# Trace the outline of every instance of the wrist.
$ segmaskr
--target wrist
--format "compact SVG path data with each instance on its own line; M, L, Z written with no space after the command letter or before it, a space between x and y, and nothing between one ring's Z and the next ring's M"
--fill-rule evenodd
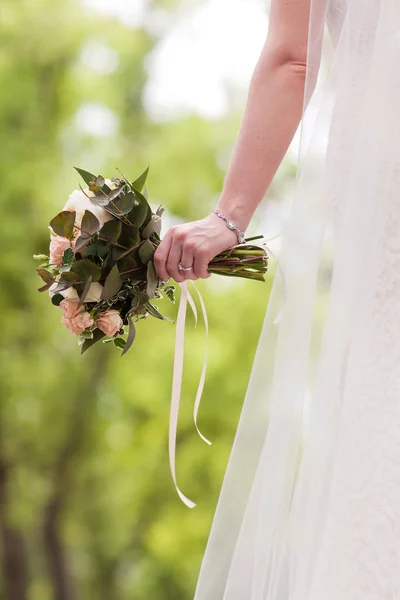
M244 232L247 228L251 220L251 215L249 215L247 205L248 207L248 202L244 203L244 201L234 197L226 198L221 197L216 205L216 209L222 213L226 218L236 223L237 227Z
M220 211L217 208L212 211L212 214L225 223L226 227L231 231L235 233L237 239L237 243L242 244L246 242L245 235L245 231L240 229L237 224L237 223L225 215Z

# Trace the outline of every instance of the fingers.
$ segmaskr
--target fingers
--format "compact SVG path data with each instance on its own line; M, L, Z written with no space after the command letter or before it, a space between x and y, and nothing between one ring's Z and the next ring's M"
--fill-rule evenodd
M196 251L194 257L194 264L193 268L194 274L198 277L205 279L211 276L211 274L208 270L208 253L204 247L199 247Z
M157 273L160 278L166 281L172 277L176 282L181 283L188 279L196 280L199 278L208 278L211 274L208 270L208 266L209 258L206 243L200 244L194 241L193 232L181 226L174 226L169 230L157 249L154 255L154 261ZM179 263L186 267L194 267L190 270L186 271L180 271L178 267Z
M171 245L170 247L166 266L167 270L176 282L180 283L186 280L183 274L183 272L179 271L178 266L179 262L181 262L182 250L182 245L180 236L178 233L174 233L172 239Z
M167 267L167 261L172 241L172 235L170 229L167 233L158 247L154 255L154 262L157 274L162 280L167 281L173 276L168 272Z
M181 262L183 266L188 267L192 267L192 269L188 271L180 271L181 275L186 279L197 280L198 278L194 271L194 247L193 243L189 240L185 242L182 249Z

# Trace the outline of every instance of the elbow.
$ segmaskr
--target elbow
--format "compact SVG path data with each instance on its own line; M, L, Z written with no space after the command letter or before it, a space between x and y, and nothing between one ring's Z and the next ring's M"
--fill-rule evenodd
M277 71L283 71L294 77L303 81L309 80L311 85L315 85L318 77L319 65L308 59L306 48L296 48L290 45L267 42L257 64L255 72L257 78L259 77L264 78L266 72Z

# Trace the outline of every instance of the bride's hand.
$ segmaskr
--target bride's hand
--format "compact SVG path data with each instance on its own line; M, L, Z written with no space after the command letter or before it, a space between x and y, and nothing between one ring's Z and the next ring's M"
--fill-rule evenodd
M203 219L186 224L174 226L168 231L155 253L154 260L157 273L160 278L166 281L172 278L179 283L187 279L209 278L210 274L208 270L208 264L217 254L238 243L235 231L228 229L225 223L213 213ZM185 267L193 267L189 270L183 271L178 270L179 262Z

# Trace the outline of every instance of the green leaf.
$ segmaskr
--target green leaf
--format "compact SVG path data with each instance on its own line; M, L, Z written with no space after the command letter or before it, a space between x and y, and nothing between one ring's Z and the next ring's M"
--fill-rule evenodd
M164 291L168 299L173 303L175 303L176 299L175 298L175 287L171 285L170 286L166 286L163 291Z
M57 215L50 221L50 225L52 229L56 234L69 239L73 238L73 233L76 215L76 211L62 211Z
M81 348L81 354L85 353L87 350L103 338L105 335L100 329L96 328L93 332L93 337L94 338L85 340Z
M81 250L91 241L91 238L85 235L80 235L77 239L74 246L74 251L75 253L80 251Z
M81 254L86 257L95 257L99 255L99 253L100 247L105 246L99 242L95 242L88 245L85 245L82 249Z
M112 340L115 346L123 350L127 343L125 339L121 337L117 337Z
M165 316L160 313L158 309L154 305L149 302L146 302L145 305L146 310L148 311L150 315L155 317L161 320L172 322L174 322L174 321Z
M156 274L154 263L150 260L147 265L147 281L146 292L149 298L155 297L154 296L159 283L159 279Z
M104 208L108 206L109 204L109 200L107 196L100 192L96 193L95 191L96 195L94 196L95 197L91 196L88 197L92 204L96 206L104 207Z
M90 183L96 180L96 176L89 172L76 167L74 167L75 169L89 187Z
M122 356L129 350L132 345L136 335L136 329L134 324L131 318L129 316L128 318L129 330L127 340L122 352L121 356Z
M74 251L71 249L73 248L67 248L64 252L62 258L63 265L72 265L74 258Z
M89 291L90 287L92 283L92 276L89 276L85 284L82 292L80 296L80 298L79 307L83 305L85 301L87 295Z
M132 183L132 186L136 189L141 192L143 189L145 185L149 171L149 167L147 167L145 171Z
M108 194L111 190L104 182L102 186L96 185L96 181L104 180L101 175L97 176L93 174L80 168L74 167L79 174L92 191L94 192L96 196L100 197L104 197L104 192Z
M138 227L135 225L131 225L123 224L122 231L119 241L120 244L128 248L138 245L141 241L140 233Z
M52 304L56 306L59 306L60 302L64 300L64 296L63 295L58 293L59 294L55 294L51 299Z
M58 293L63 291L71 287L77 282L78 278L76 274L72 272L65 272L61 274L58 284L54 290L54 293Z
M93 236L98 231L100 227L100 223L96 216L91 212L89 210L85 210L81 225L81 237L85 236Z
M114 202L109 204L107 207L108 212L109 212L115 216L121 216L126 215L131 212L131 211L137 204L134 194L131 192L120 197Z
M42 261L49 261L49 257L47 255L41 254L34 254L33 257L35 260Z
M59 282L62 283L68 283L70 282L74 283L78 281L79 277L75 272L69 271L70 272L65 272L60 275Z
M118 267L120 272L124 279L137 280L142 280L146 277L145 266L142 267L135 259L135 258L129 255L125 257L120 261L118 261Z
M115 264L106 279L103 290L101 296L101 300L109 300L118 293L122 286L122 281L119 270L117 265Z
M110 194L108 195L109 199L109 201L114 201L120 195L123 190L125 186L126 185L123 185L112 190Z
M101 269L96 264L91 261L87 259L84 259L76 261L73 267L73 271L78 277L82 281L86 281L91 275L93 283L99 281L101 277Z
M122 228L122 223L117 219L106 222L100 230L99 235L101 239L108 241L114 242L118 240L121 234Z
M139 257L143 264L147 264L153 258L155 251L155 249L153 245L149 240L145 240L142 244L139 249Z
M37 268L36 270L38 274L43 280L46 284L49 283L51 284L54 283L55 279L52 273L48 270L44 268Z

